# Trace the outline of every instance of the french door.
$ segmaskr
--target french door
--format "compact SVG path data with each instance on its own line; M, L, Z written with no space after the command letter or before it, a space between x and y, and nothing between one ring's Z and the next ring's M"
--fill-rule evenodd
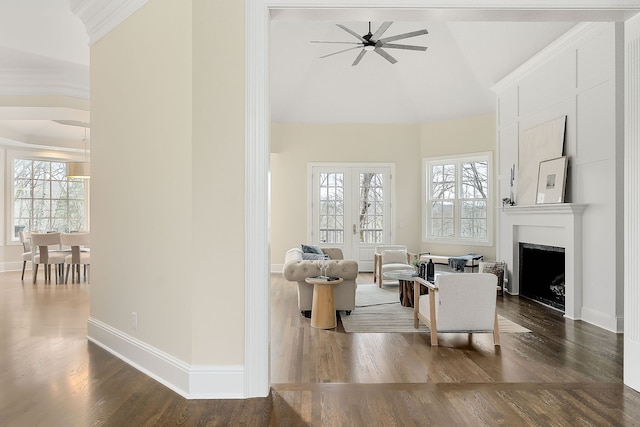
M392 189L393 165L383 164L311 164L311 199L310 220L311 240L315 244L342 248L345 259L357 260L360 271L373 271L373 251L376 245L393 241L392 228L392 205L393 193Z

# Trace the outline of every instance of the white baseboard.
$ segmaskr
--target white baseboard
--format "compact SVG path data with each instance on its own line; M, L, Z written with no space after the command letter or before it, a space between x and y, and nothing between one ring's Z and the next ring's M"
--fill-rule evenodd
M599 311L588 308L582 307L581 314L581 320L599 327L614 333L622 333L624 321L623 317L615 318Z
M159 382L187 399L233 399L245 397L245 390L244 367L240 365L224 366L190 365L160 350L122 332L94 318L88 318L88 339L125 362Z
M270 272L273 273L281 273L283 272L284 264L271 264Z
M22 261L18 261L14 262L8 262L0 263L0 272L17 271L21 271L22 269ZM28 262L27 265L27 270L31 270L30 266L32 262ZM25 274L26 276L26 272L25 270Z

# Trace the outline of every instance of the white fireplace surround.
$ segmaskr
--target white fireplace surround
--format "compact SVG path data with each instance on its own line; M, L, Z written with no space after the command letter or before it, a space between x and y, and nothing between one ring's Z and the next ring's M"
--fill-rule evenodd
M564 204L553 204L505 207L503 211L502 220L506 226L502 229L508 232L503 241L512 243L511 250L505 251L504 256L507 265L511 267L511 276L508 291L512 294L519 294L519 243L527 243L560 247L565 248L565 317L572 319L580 319L582 307L582 214L586 208L587 204L562 203Z

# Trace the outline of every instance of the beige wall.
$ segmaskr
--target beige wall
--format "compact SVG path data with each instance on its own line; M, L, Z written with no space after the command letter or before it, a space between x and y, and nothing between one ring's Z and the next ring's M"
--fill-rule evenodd
M244 353L243 227L244 101L244 12L243 3L230 0L219 2L156 0L148 3L93 46L91 51L92 169L92 247L95 253L92 265L91 317L187 363L209 365L242 365ZM131 312L138 313L138 330L131 328ZM226 43L213 43L224 38Z
M244 25L245 13L244 2L232 0L217 1L195 0L193 4L193 144L192 177L193 192L192 231L193 236L192 257L188 264L192 276L192 334L193 364L244 364L244 260L245 252L244 235L245 147L244 84L245 80ZM251 286L269 286L255 283Z
M274 267L282 264L285 252L292 247L297 247L308 240L308 192L309 188L308 165L313 162L371 162L394 163L396 172L395 186L396 196L394 228L397 242L407 244L411 251L430 251L437 254L456 255L470 252L469 246L422 244L422 157L452 155L495 150L495 115L486 115L421 125L316 125L272 124L271 159L271 258ZM472 250L490 259L495 258L495 246L474 246Z
M495 114L485 115L445 121L421 125L421 156L425 158L463 154L488 151L495 152L496 142L496 131ZM461 255L469 252L480 253L488 260L495 260L495 231L497 227L494 221L494 237L492 246L474 246L443 244L423 243L420 251L443 255ZM494 220L498 219L495 206L498 202L493 200ZM494 172L494 195L497 191L497 176ZM497 166L497 160L494 156L493 170L495 171Z
M396 214L395 232L396 241L406 244L410 250L418 250L420 242L419 222L420 218L420 180L419 127L413 125L303 125L273 123L272 128L271 155L271 253L272 265L282 264L286 250L308 241L308 166L310 162L379 163L395 163Z

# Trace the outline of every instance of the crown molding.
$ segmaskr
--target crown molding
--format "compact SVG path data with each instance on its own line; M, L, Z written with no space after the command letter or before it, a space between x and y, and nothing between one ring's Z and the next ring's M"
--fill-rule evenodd
M33 69L2 69L0 72L0 95L58 95L84 99L89 99L90 95L88 71L86 76L81 76L76 79L63 71L57 71Z
M85 25L89 39L89 44L92 45L98 41L148 2L150 0L71 0L70 5L71 11L79 17Z
M490 88L494 93L501 93L510 88L515 86L525 77L541 66L555 57L569 47L577 45L595 31L601 31L604 26L609 25L609 23L588 22L590 23L582 23L578 24L550 44L502 79Z

